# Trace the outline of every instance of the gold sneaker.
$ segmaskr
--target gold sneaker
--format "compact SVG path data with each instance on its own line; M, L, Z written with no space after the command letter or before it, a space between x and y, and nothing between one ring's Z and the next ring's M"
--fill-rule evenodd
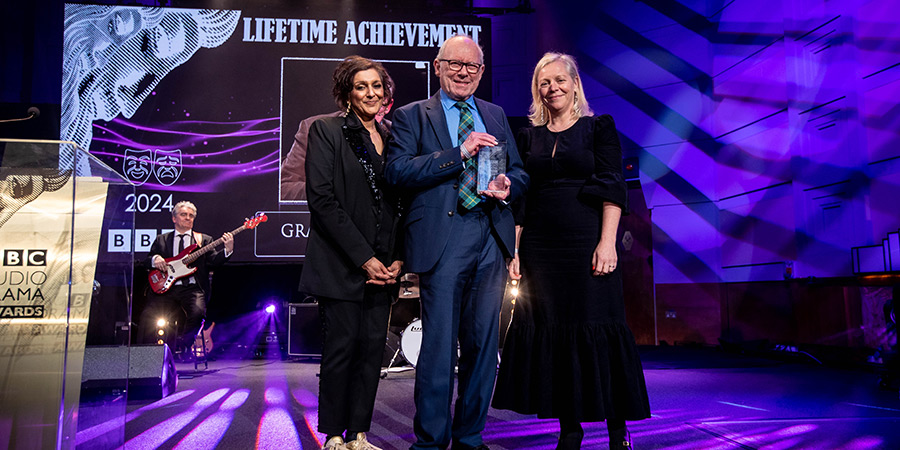
M323 447L322 450L346 450L349 448L344 442L343 438L339 436L335 436L328 440Z
M356 440L346 443L346 449L351 450L383 450L378 447L373 445L367 441L365 433L359 432L357 436Z

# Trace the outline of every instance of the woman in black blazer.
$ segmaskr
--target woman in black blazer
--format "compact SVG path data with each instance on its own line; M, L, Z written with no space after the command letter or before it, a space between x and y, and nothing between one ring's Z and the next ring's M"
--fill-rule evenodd
M402 263L398 259L399 197L383 180L384 154L390 135L388 129L376 120L379 110L391 101L392 81L381 64L358 56L350 56L338 64L333 76L333 96L346 113L344 117L327 117L315 121L310 130L306 163L306 190L311 219L311 228L301 280L301 289L317 298L323 325L324 344L320 372L318 431L327 435L325 449L380 450L365 439L372 417L391 305Z

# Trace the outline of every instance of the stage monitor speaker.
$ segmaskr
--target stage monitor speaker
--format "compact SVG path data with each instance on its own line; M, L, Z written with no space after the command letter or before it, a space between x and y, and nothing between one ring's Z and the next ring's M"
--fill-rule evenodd
M289 303L289 309L288 332L288 356L321 356L323 343L322 339L321 320L319 314L317 303Z
M122 390L127 385L128 397L136 399L161 399L175 392L177 388L177 374L172 353L167 345L159 345L124 346L89 346L85 348L84 361L82 376L82 393Z

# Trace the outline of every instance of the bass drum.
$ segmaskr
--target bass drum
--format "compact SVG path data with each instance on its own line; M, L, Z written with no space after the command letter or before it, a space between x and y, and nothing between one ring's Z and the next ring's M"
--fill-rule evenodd
M401 334L400 345L400 351L404 358L414 367L416 366L422 343L422 319L416 319L409 323Z

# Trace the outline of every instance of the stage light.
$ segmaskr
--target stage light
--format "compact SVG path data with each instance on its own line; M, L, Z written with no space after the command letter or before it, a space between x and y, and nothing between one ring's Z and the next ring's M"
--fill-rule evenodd
M512 279L509 283L510 287L509 289L509 293L513 298L513 299L517 298L517 297L519 293L518 284L518 280Z
M168 322L165 317L161 317L156 321L157 327L157 333L158 337L157 342L158 345L163 345L165 342L166 336L166 330L168 326Z
M276 308L274 304L270 304L265 307L265 312L270 314L274 313Z

